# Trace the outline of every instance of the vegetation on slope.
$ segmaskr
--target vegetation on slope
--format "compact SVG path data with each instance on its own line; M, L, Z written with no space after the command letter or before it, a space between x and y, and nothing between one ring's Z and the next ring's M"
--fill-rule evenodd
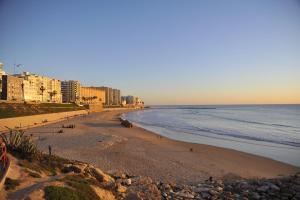
M23 116L34 115L39 114L54 113L72 111L82 110L86 108L79 106L75 104L68 104L48 103L36 104L16 103L9 103L1 102L0 105L0 119L3 118L7 118Z

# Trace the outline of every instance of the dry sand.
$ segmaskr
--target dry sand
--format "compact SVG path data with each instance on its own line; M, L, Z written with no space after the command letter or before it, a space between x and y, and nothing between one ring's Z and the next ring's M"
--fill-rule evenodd
M85 117L78 117L70 120L31 129L26 132L31 133L38 142L39 148L48 153L48 145L51 145L53 153L70 159L74 159L90 163L108 172L112 173L118 171L124 172L133 175L140 175L149 176L155 180L160 180L174 182L194 182L206 179L211 176L219 178L228 178L237 176L247 178L268 178L300 172L299 168L266 158L233 150L206 145L181 142L162 137L138 127L130 128L132 129L122 127L118 118L119 114L123 111L95 113ZM65 133L58 133L62 124L76 124L76 129L63 129ZM192 147L193 151L189 151Z

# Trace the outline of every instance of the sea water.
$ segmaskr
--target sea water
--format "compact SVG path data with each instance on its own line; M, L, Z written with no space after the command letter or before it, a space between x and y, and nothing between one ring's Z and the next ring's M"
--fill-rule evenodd
M228 105L224 106L153 106L149 109L124 114L124 117L132 122L136 125L161 135L175 140L224 147L262 156L294 165L300 166L300 105Z

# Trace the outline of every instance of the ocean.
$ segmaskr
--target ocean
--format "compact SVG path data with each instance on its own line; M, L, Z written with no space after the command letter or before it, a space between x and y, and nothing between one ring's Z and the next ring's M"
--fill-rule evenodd
M202 106L153 106L149 109L124 114L123 117L134 123L135 125L169 138L176 140L194 143L205 144L237 150L266 157L294 165L300 167L300 105L234 105Z

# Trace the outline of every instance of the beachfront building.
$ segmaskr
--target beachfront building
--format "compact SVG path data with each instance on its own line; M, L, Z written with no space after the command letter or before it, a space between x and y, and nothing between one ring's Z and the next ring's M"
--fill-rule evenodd
M48 93L50 98L50 102L57 103L62 103L62 99L61 86L61 81L56 79L50 79L50 81L48 83Z
M122 105L135 106L143 106L144 104L144 103L141 98L137 96L133 96L129 95L130 96L122 96L121 101L122 99Z
M121 103L121 97L120 90L117 89L113 89L113 105L120 105Z
M126 105L135 105L135 97L133 96L123 96L122 98L125 102L126 100Z
M96 87L98 88L104 91L105 91L105 105L108 106L119 106L121 103L121 91L119 89L115 89L108 87L103 86L101 87Z
M75 80L69 80L67 81L63 81L61 82L62 100L65 103L79 103L80 101L80 82Z
M61 88L61 84L60 80L54 79L44 76L33 74L26 72L24 72L24 73L13 76L24 79L23 80L23 100L29 102L46 102L61 103L62 101Z
M113 99L113 97L112 88L107 87L103 86L101 87L96 87L99 89L103 90L105 93L105 105L112 105Z
M81 87L80 90L80 100L81 104L101 104L101 105L105 104L105 91L100 89L96 87Z
M1 98L2 100L11 101L22 101L23 99L23 80L24 79L9 75L2 75L2 89Z

